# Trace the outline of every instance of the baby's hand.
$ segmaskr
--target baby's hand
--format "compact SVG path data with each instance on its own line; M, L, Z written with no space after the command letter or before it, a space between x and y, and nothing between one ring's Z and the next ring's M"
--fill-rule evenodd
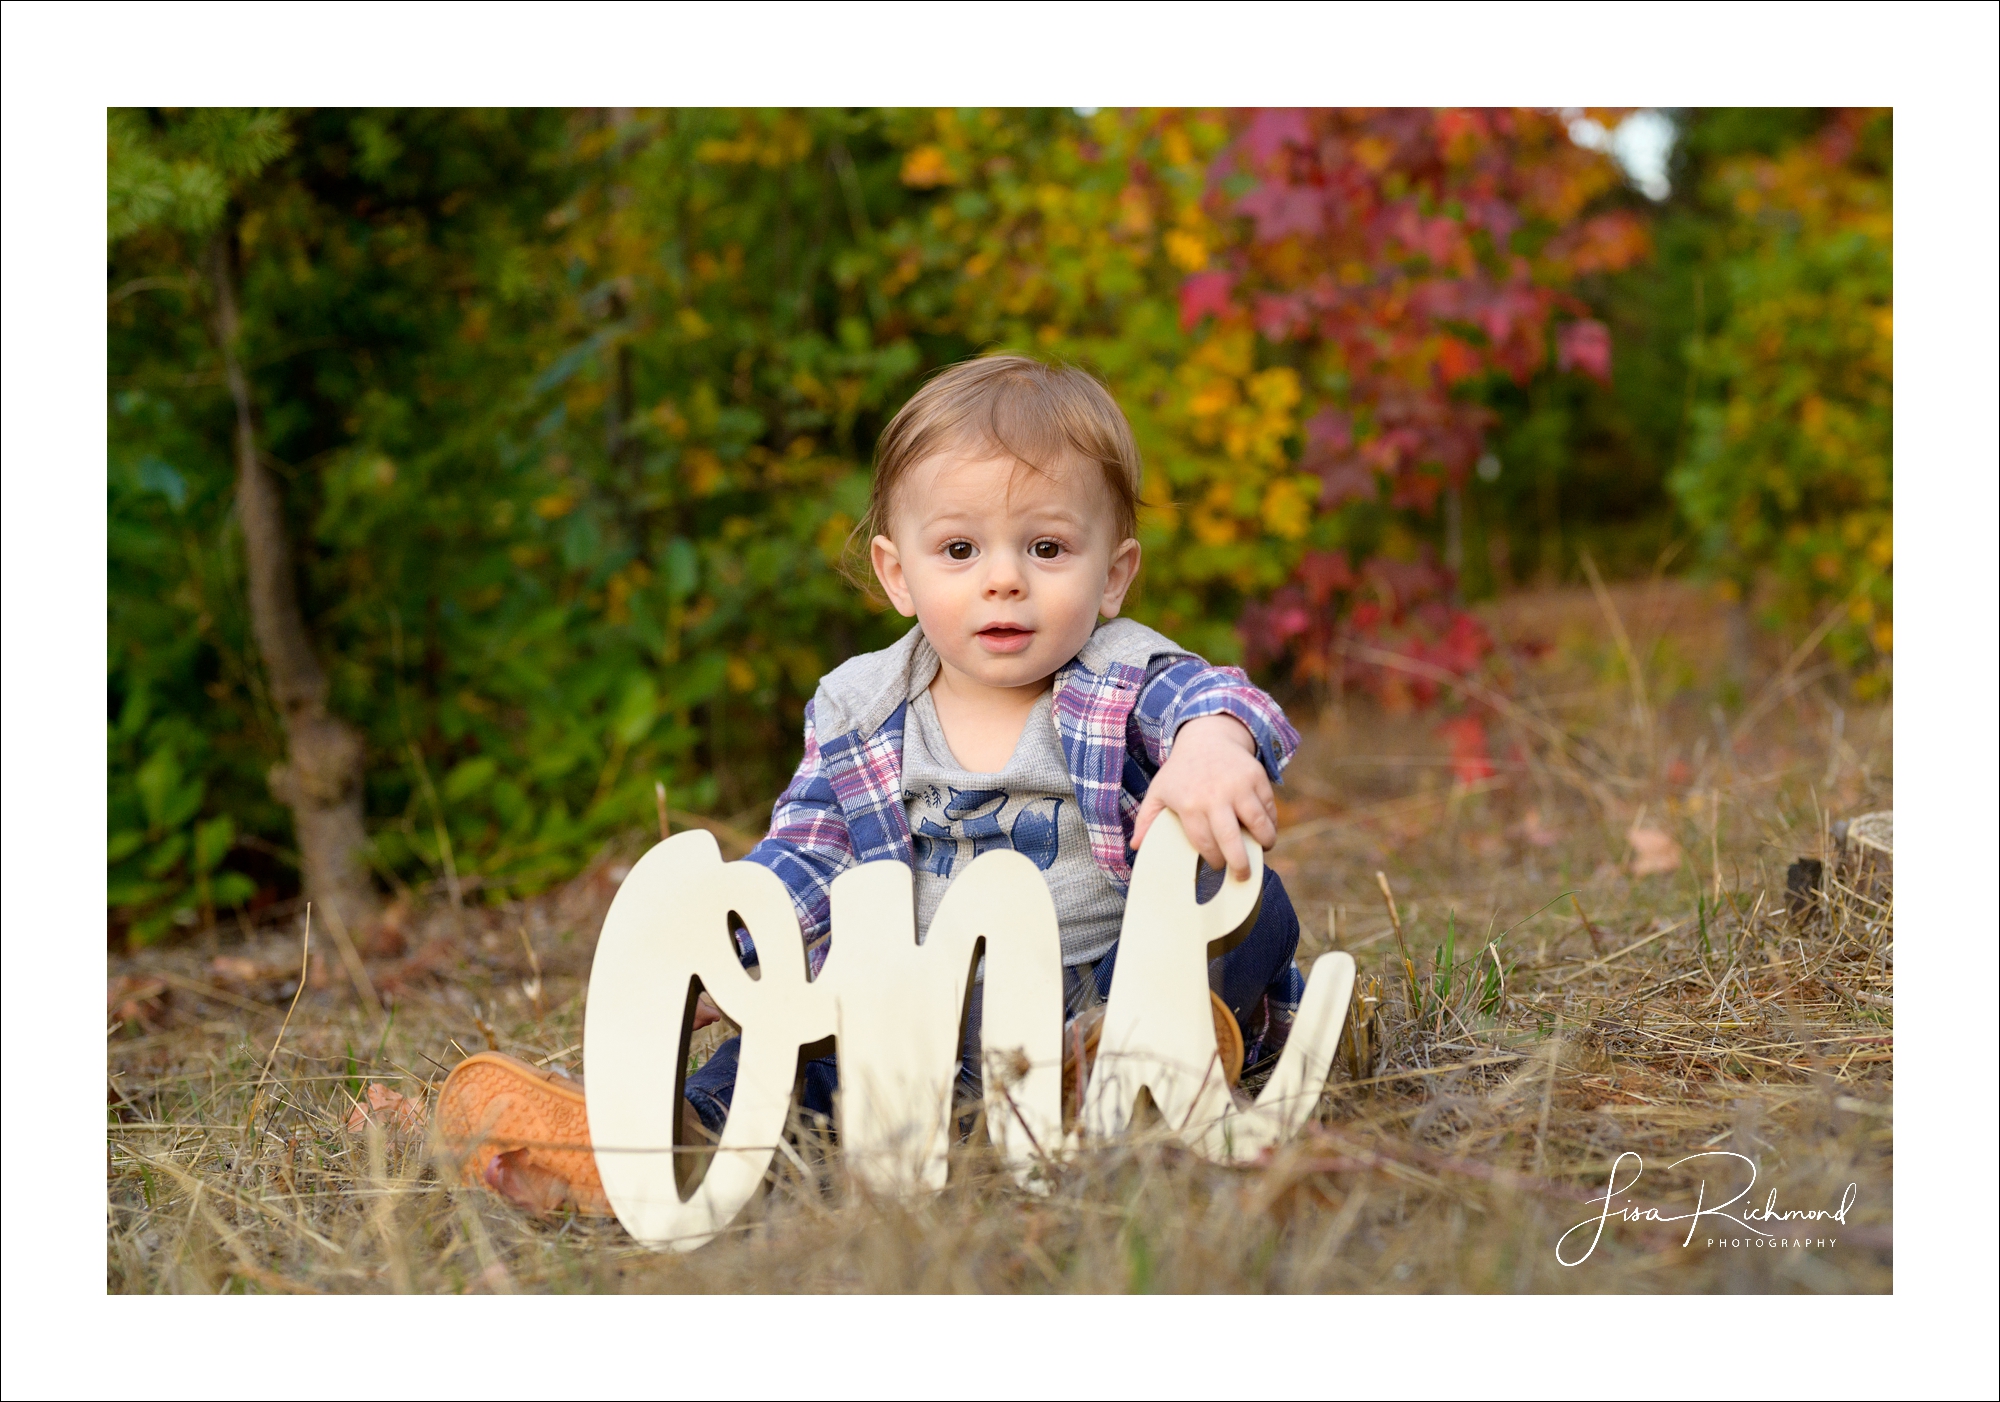
M1276 809L1272 786L1255 753L1255 742L1248 728L1229 715L1210 715L1187 722L1178 729L1170 755L1155 776L1135 817L1132 845L1137 850L1161 809L1174 811L1199 854L1214 868L1226 865L1235 879L1247 879L1250 865L1240 832L1247 831L1266 850L1276 842Z

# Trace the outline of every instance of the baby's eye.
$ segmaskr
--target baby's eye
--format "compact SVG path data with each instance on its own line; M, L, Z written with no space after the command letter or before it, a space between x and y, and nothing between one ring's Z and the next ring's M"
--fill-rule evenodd
M975 549L970 542L960 540L951 542L945 546L945 552L950 559L956 561L963 561L971 559Z
M1031 547L1031 554L1034 558L1042 560L1054 560L1062 554L1062 546L1060 542L1052 539L1043 539L1035 542Z

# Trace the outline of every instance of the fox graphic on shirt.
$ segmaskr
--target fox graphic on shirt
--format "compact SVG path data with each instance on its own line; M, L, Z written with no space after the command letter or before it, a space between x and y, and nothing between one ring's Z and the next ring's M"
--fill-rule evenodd
M1059 814L1063 799L1044 796L1011 803L1007 790L947 788L943 795L935 787L925 790L912 834L915 860L926 873L950 878L962 855L967 861L991 850L1010 848L1029 858L1039 870L1048 871L1059 857Z

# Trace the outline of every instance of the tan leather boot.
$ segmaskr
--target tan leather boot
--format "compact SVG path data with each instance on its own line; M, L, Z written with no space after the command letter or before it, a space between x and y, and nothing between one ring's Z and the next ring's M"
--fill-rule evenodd
M437 1098L436 1119L448 1151L459 1161L461 1181L490 1188L525 1210L549 1213L568 1206L585 1215L610 1215L591 1148L582 1083L497 1052L481 1052L466 1059L451 1072Z
M1087 1010L1069 1023L1064 1032L1062 1100L1066 1127L1080 1115L1082 1086L1086 1085L1101 1039L1104 1008L1100 1005ZM1226 1083L1233 1089L1240 1081L1245 1055L1245 1046L1241 1030L1234 1015L1218 995L1211 990L1211 1005L1219 1058Z

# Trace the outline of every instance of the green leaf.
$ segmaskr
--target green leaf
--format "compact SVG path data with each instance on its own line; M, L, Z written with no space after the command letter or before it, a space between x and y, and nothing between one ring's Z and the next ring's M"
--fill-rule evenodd
M122 739L134 739L144 730L151 711L152 695L150 687L140 684L130 692L120 712L115 733Z
M719 653L705 653L698 658L673 672L669 687L669 695L676 706L691 706L708 700L722 690L726 677L727 657Z
M628 682L612 718L612 733L627 745L636 743L646 735L658 715L658 694L653 678L643 673Z
M215 868L235 842L235 821L228 815L222 815L203 822L196 827L194 837L194 869L197 874L205 874Z
M239 907L256 894L258 887L256 882L241 872L225 871L216 876L211 885L211 895L216 907Z
M148 455L139 465L138 480L142 487L163 496L177 512L185 506L188 494L186 480L173 466L156 456Z
M181 770L178 757L170 747L162 747L149 756L134 776L134 783L139 793L150 825L155 830L168 826L166 815L170 800L180 786Z
M495 778L499 767L495 759L482 755L465 760L453 768L446 776L441 786L441 794L446 801L456 803L471 797L487 786Z
M149 907L172 889L164 882L128 879L114 879L108 883L107 903L110 908L116 910L128 910Z
M165 910L133 922L129 937L132 943L142 947L157 943L172 929L176 912L172 910Z
M107 862L114 865L128 858L144 844L146 837L143 831L128 830L113 835L109 841L107 849Z
M163 825L172 828L178 828L192 819L202 806L206 790L206 781L198 776L172 790L168 796L161 813Z
M662 572L669 597L677 602L693 593L698 582L699 566L697 554L693 545L684 537L676 536L669 543L662 555Z
M150 852L142 865L143 872L149 877L157 879L163 877L177 866L186 854L188 847L188 836L183 830L171 834Z

